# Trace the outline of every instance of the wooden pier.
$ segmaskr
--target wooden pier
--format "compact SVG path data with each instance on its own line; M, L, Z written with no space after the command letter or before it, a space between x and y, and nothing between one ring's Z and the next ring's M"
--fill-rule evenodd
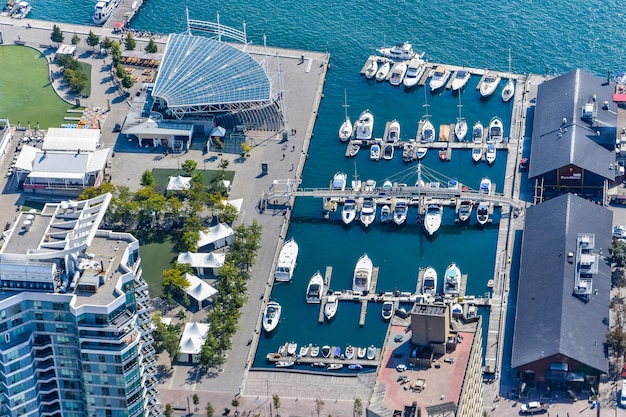
M127 26L131 21L142 5L144 0L120 0L118 5L109 18L103 27L110 29L117 28L116 23L118 26L120 22L123 26Z
M327 266L325 271L324 280L324 288L326 289L325 294L321 297L320 308L318 318L318 323L324 323L325 319L325 313L324 315L326 300L327 302L327 296L326 294L330 288L333 266Z

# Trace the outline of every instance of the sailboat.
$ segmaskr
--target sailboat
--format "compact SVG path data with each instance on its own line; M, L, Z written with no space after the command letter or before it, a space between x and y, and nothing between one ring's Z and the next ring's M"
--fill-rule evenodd
M344 88L344 102L343 106L345 110L345 120L340 127L339 132L339 137L342 142L346 142L352 137L353 127L347 111L348 111L347 96L346 90Z
M426 89L424 89L425 93L425 103L423 106L425 109L425 115L422 117L420 125L422 130L418 132L417 136L421 138L421 143L433 142L435 139L435 130L434 126L430 120L430 116L428 113L428 106L426 93Z
M508 57L509 61L508 76L509 77L507 82L505 86L502 91L502 99L504 102L508 102L513 96L515 91L515 85L512 77L511 70L511 60L510 47Z
M355 169L354 178L351 182L351 187L353 191L358 192L361 190L362 186L362 182L363 181L359 180L357 172L356 161L355 162Z
M463 141L467 134L468 128L466 119L462 117L462 113L461 111L462 107L461 100L461 91L459 91L459 102L458 106L459 110L459 116L456 123L454 132L456 137L458 141Z

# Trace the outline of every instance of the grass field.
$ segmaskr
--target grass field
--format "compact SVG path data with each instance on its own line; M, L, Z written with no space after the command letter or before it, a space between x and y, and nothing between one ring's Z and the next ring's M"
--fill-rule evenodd
M74 107L60 99L49 82L48 65L47 59L38 51L29 47L9 45L0 47L0 117L8 118L13 125L17 125L18 121L24 127L29 121L34 129L36 122L43 129L50 127L59 127L64 121L63 117L67 116L66 110Z
M91 94L91 74L92 68L91 64L86 63L82 62L78 62L81 67L87 78L87 81L85 87L80 91L81 96L84 96L89 97Z

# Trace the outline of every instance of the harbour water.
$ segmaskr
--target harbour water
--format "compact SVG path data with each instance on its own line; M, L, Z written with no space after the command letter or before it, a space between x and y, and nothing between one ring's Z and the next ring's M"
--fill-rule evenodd
M326 187L335 172L344 171L350 179L357 168L360 179L374 178L379 183L408 167L397 154L393 161L370 162L367 150L363 150L353 159L344 158L345 146L337 139L337 131L343 120L344 88L347 94L352 121L367 107L375 116L374 136L382 136L385 122L396 118L401 124L403 140L414 137L419 119L424 113L425 95L434 125L454 123L458 114L458 96L444 90L434 95L420 87L408 93L389 84L367 80L358 73L366 59L378 47L400 41L408 41L430 61L507 71L510 47L513 71L520 73L562 73L579 67L602 76L610 69L613 73L624 68L624 33L619 26L626 16L626 11L618 1L574 0L565 7L559 2L514 0L504 3L494 0L454 3L439 1L412 3L354 0L348 7L345 2L295 2L291 0L229 1L216 5L205 0L189 4L190 18L214 21L216 11L220 11L220 22L240 29L244 19L249 39L260 45L265 33L270 44L293 48L328 51L331 55L331 65L303 177L303 187ZM453 209L446 209L443 226L433 238L427 238L412 211L408 223L401 227L376 223L366 230L356 222L348 227L342 225L338 212L323 220L321 200L300 198L296 203L288 235L295 237L301 249L293 282L275 286L271 296L283 306L281 322L273 335L261 338L254 366L264 366L266 353L291 340L299 344L381 346L386 330L378 304L370 303L365 327L358 326L360 304L342 301L333 323L317 324L319 305L306 305L304 295L308 279L316 271L333 265L332 290L350 289L353 267L359 256L366 252L380 269L377 291L414 291L419 267L434 266L439 274L439 289L445 268L454 260L468 276L467 294L482 295L493 273L497 233L497 215L493 226L478 228L474 218L469 225L454 225ZM425 157L424 164L475 189L481 178L488 175L501 192L504 178L504 153L500 152L493 167L472 164L469 151L454 151L450 162L440 162L433 150ZM132 24L134 28L164 33L185 31L185 11L181 4L165 0L148 0ZM482 100L475 88L479 78L474 75L462 94L462 111L470 127L479 119L485 124L495 115L503 118L506 134L510 127L511 103L503 104L500 99L500 87L490 99ZM84 24L90 22L94 2L70 1L62 8L50 0L33 0L32 18ZM412 183L417 177L416 172L412 178L401 182Z

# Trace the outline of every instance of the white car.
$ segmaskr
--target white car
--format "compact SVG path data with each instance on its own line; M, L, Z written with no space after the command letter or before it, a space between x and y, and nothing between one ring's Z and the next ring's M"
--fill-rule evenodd
M619 403L622 408L626 408L626 381L625 379L622 383L622 388L618 398Z
M537 401L532 401L530 402L522 405L520 410L521 414L542 414L547 412L547 408L546 405Z
M407 367L405 364L400 364L396 366L396 370L399 372L403 372L406 371Z
M613 237L618 239L622 239L626 238L626 226L621 225L617 225L613 227Z

